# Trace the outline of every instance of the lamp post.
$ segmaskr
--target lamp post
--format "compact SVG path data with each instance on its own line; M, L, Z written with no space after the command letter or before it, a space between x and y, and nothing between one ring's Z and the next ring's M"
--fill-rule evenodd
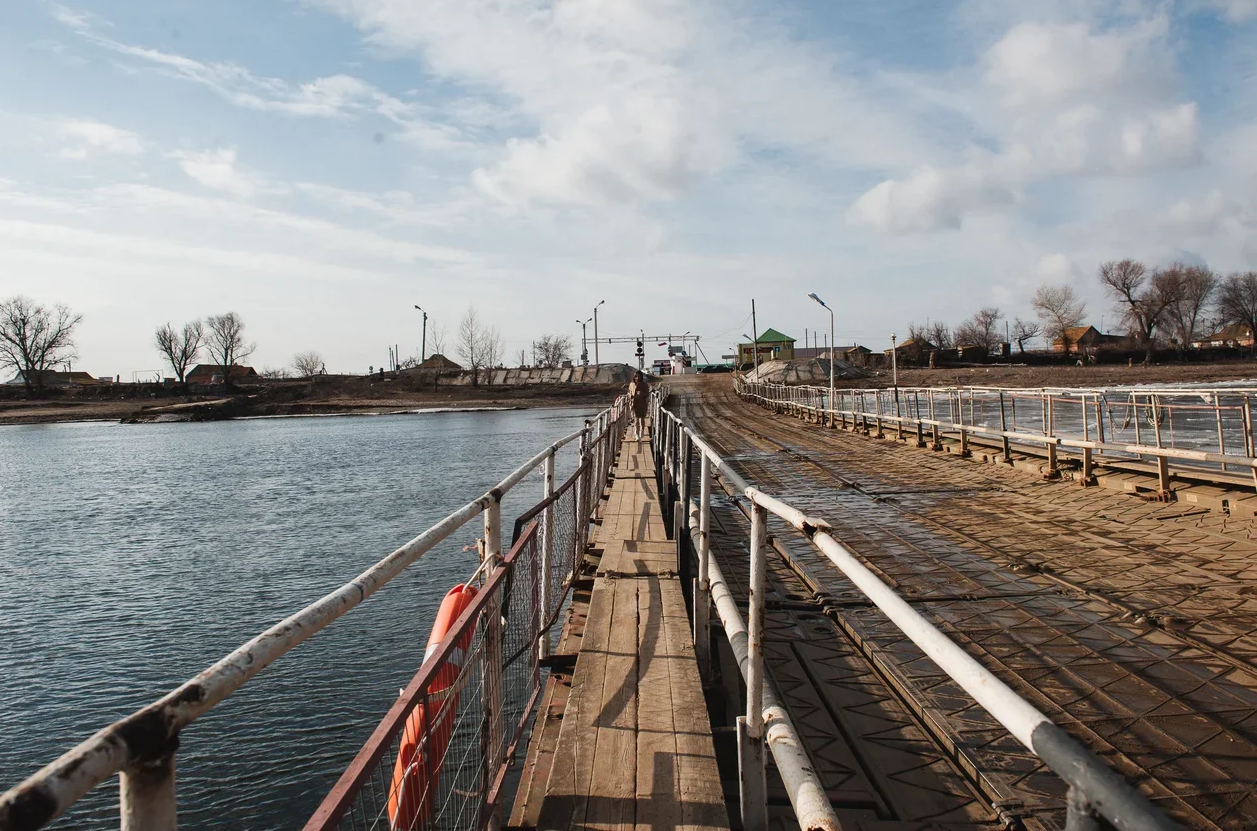
M605 300L601 300L593 309L594 336L595 342L595 366L600 366L599 346L598 337L598 323L597 319L598 309L601 305L605 304Z
M892 343L892 383L894 391L895 401L895 413L896 417L900 417L900 408L897 377L897 340L896 336L893 332L891 337Z
M759 366L758 357L758 348L756 340L751 336L744 333L742 336L750 341L753 360L753 368L757 371Z
M414 308L422 312L423 318L422 335L421 350L421 365L426 359L426 326L428 315L426 311L416 304Z
M834 319L833 310L813 292L807 295L828 311L831 321L829 343L829 391L826 408L829 413L829 426L833 427L833 417L832 413L834 397L834 353L836 349L836 341L834 337Z
M579 320L575 321L582 326L582 346L581 361L583 366L588 366L588 355L586 333L586 326L593 318L583 320Z

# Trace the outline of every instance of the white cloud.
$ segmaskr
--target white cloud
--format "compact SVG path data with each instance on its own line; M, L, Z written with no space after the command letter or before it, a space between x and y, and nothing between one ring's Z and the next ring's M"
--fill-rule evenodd
M236 169L236 148L219 148L214 150L200 151L175 151L170 157L176 159L184 172L190 177L205 187L224 192L240 197L250 197L258 190L257 184L253 177Z
M99 122L87 120L71 119L57 123L55 129L58 137L65 143L58 154L63 158L74 160L82 160L93 154L120 155L132 156L141 154L144 149L142 141L136 133Z
M849 222L898 233L960 228L965 216L1014 204L1012 196L1051 179L1118 174L1129 175L1197 164L1201 159L1198 105L1175 100L1174 63L1164 18L1153 16L1116 29L1097 31L1090 22L1016 24L984 53L982 87L953 105L973 115L975 131L995 140L996 150L967 153L972 157L952 166L926 166L902 177L888 178L858 198L846 214Z
M1079 271L1069 256L1063 253L1056 253L1042 256L1036 265L1035 274L1043 281L1053 283L1072 283L1079 275Z
M1257 0L1198 0L1201 6L1216 12L1231 23L1243 23L1257 19Z
M52 7L52 15L55 20L73 30L83 32L88 31L95 27L104 25L103 19L93 13L83 10L73 10L55 3Z
M99 34L98 29L108 24L95 15L58 8L53 17L97 46L133 60L167 76L205 87L233 105L244 108L306 117L351 118L369 114L386 119L401 127L404 138L427 148L451 149L468 146L471 140L452 125L436 125L421 113L419 107L405 102L356 77L340 74L317 78L312 81L294 84L279 78L257 75L245 67L229 62L207 62L156 49L124 43Z
M741 2L721 3L710 0L565 0L530 0L501 4L438 0L418 6L406 0L313 0L350 18L376 45L393 50L421 52L427 69L438 76L482 93L511 110L505 123L517 128L492 163L480 166L473 178L480 190L510 204L535 202L585 206L672 200L747 162L758 151L793 153L828 165L866 167L906 162L920 149L909 121L848 70L846 57L801 41L780 21Z
M959 228L965 214L1010 205L1017 198L1012 190L996 181L984 166L975 165L962 168L940 169L932 167L920 168L904 179L884 181L860 197L846 213L849 223L895 233L920 232Z
M1158 17L1121 30L1096 32L1086 23L1053 24L1029 22L1013 27L987 52L985 80L1001 94L1003 102L1010 107L1031 109L1082 100L1093 101L1098 97L1143 100L1159 98L1173 74L1166 68L1163 40L1166 32L1165 19Z

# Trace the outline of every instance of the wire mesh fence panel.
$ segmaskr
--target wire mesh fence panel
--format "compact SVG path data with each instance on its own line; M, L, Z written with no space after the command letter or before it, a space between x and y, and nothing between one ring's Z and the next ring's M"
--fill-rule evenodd
M403 692L404 705L394 708L355 762L357 781L339 795L344 803L338 828L350 831L457 831L478 827L487 787L484 747L486 739L484 602L473 604L474 611L447 654Z
M546 636L554 644L586 544L590 521L618 451L623 419L608 419L604 431L584 446L579 467L551 495L516 519L511 550L478 590L468 589L462 612L344 774L306 828L375 831L469 831L484 828L509 788L507 773L539 697L543 676L539 641Z
M540 524L537 534L538 562L546 546L549 545L549 562L544 570L538 565L538 581L544 581L546 605L540 609L540 634L545 632L553 648L560 634L558 624L582 554L589 519L585 501L589 480L595 478L592 462L586 461L548 498L516 519L514 539L519 539L528 522L536 521Z
M521 734L540 685L540 669L537 643L543 622L540 604L540 562L537 527L533 527L514 547L514 558L508 580L504 586L501 613L503 625L503 668L502 672L503 704L501 737L503 758L509 760L511 750Z

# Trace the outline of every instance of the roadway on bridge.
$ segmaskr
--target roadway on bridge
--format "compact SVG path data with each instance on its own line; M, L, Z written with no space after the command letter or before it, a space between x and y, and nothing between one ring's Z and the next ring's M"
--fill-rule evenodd
M1039 479L1031 474L799 421L736 399L727 378L671 379L672 407L751 483L832 525L838 539L968 652L1190 828L1257 828L1257 538L1253 523L1177 503L1151 503L1130 495ZM985 827L1016 816L1030 828L1063 827L1062 784L927 659L799 534L779 523L769 522L781 559L770 568L769 663L841 817L871 828ZM715 506L714 548L730 581L744 581L747 521L727 498Z

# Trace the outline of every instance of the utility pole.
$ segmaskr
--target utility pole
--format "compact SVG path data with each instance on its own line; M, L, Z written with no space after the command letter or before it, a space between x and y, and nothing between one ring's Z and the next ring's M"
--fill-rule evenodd
M835 371L833 350L829 355L828 365L829 369L829 386L828 397L826 401L826 409L829 415L828 423L832 428L834 421L835 397ZM834 317L833 310L815 293L809 293L809 297L826 309L830 316L831 322L829 338L833 339L834 329ZM828 339L826 343L828 348Z
M426 361L426 326L428 315L426 311L416 304L414 308L421 311L423 317L422 330L421 359L421 364Z
M598 308L605 303L604 299L594 306L593 313L595 352L595 366L600 366L598 334L598 322L597 320Z
M586 333L586 327L589 321L594 318L591 318L583 321L579 320L575 321L582 326L582 349L581 358L582 366L588 366L588 355Z
M752 336L753 338L752 347L754 358L754 367L756 371L759 367L758 346L758 335L756 317L755 302L753 298L751 302L752 314Z
M892 343L892 382L894 390L896 413L897 418L900 414L900 408L898 387L897 378L897 359L896 336L893 332L891 337Z

